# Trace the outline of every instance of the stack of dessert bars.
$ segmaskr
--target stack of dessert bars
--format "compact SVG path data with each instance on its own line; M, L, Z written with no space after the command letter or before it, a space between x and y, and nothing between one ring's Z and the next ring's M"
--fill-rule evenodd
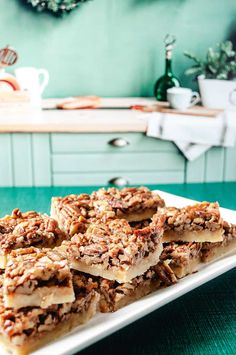
M89 320L97 312L112 312L162 287L170 286L185 276L196 271L201 263L211 261L236 247L236 227L222 220L218 204L205 202L179 209L174 207L166 207L164 201L158 194L143 187L118 189L115 188L101 189L90 194L73 195L52 198L51 217L34 212L22 213L19 209L15 209L10 216L6 216L0 220L0 339L7 349L15 354L27 354L65 334L76 326Z

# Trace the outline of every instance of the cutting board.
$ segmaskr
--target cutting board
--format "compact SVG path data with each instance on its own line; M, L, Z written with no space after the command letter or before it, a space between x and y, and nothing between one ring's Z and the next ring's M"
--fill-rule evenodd
M148 106L144 106L142 110L142 111L147 112L160 112L172 114L186 115L197 116L211 117L213 118L217 116L221 113L223 112L223 110L217 109L211 109L198 105L196 105L192 107L182 111L183 110L178 110L170 108L169 103L163 102L161 102L154 105Z

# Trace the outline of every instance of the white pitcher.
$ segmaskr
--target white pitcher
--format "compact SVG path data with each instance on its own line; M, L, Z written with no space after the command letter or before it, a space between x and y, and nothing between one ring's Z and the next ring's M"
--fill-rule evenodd
M25 90L28 91L31 100L32 106L39 107L41 106L41 97L43 92L49 81L49 74L47 70L45 69L39 69L32 67L22 67L17 69L16 68L15 73L17 80L20 84L21 90Z

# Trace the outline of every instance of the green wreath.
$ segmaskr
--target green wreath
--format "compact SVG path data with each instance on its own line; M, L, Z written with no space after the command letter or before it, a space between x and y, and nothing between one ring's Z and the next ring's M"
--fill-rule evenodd
M39 11L51 11L55 14L60 14L74 10L79 4L89 0L27 0L28 3L32 3L30 4Z

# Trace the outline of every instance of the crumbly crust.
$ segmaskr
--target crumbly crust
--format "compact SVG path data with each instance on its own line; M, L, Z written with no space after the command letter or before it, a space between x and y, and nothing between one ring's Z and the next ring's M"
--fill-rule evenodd
M138 212L142 213L143 211L148 209L156 211L158 207L164 207L165 205L164 201L158 194L154 193L147 188L143 187L135 188L135 187L119 189L113 187L106 190L102 188L96 191L91 194L91 199L96 201L97 200L107 201L109 205L114 210L117 217L120 218L126 218L125 215L134 212Z
M39 248L45 247L52 248L56 246L61 244L62 241L66 239L65 234L59 229L58 224L55 220L46 215L44 215L31 211L24 213L22 213L19 209L15 209L10 216L6 216L0 220L0 254L2 255L9 254L13 250L21 248L26 248L31 246L35 246Z
M202 243L202 247L201 251L202 255L202 260L204 261L208 261L208 259L214 258L214 256L218 257L222 255L223 254L219 252L222 250L224 254L224 250L227 251L231 251L227 249L235 242L236 242L236 225L224 221L223 224L224 233L223 236L223 240L222 242L218 242L212 243L208 242Z
M48 333L52 332L52 339L53 337L53 333L62 322L70 322L70 320L73 315L86 312L89 308L92 302L98 303L98 297L96 292L97 284L93 282L90 278L85 278L78 274L74 274L73 278L73 282L75 294L75 302L56 305L52 305L48 308L28 307L23 308L17 311L10 308L5 308L3 300L3 291L1 286L0 293L0 332L4 338L8 340L14 348L15 347L20 348L35 340L36 343L42 338L46 336ZM78 319L77 325L81 323Z
M158 213L154 216L152 221L148 227L133 231L128 222L123 219L118 219L110 220L105 223L97 220L92 224L90 224L85 234L80 234L74 235L70 241L63 242L62 247L67 251L70 260L78 260L86 265L94 266L95 269L99 264L104 269L118 268L125 272L127 272L133 266L146 259L160 247L161 243L161 238L164 230L165 214ZM152 265L147 266L146 270Z
M223 221L220 215L219 206L218 202L214 203L205 202L197 204L191 206L187 206L182 208L178 208L172 207L166 208L166 212L167 216L165 228L166 231L174 230L177 234L181 234L186 231L202 231L206 229L213 232L219 230L223 229Z

